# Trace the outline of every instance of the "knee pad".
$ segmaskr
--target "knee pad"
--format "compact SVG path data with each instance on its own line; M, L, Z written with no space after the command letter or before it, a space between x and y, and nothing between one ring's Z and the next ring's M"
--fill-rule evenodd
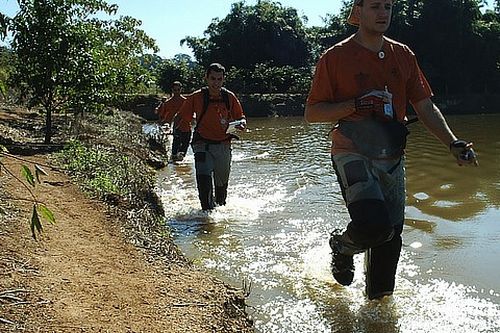
M391 224L389 217L389 214L384 201L376 199L365 199L349 204L348 209L351 217L351 221L347 227L347 233L350 239L358 246L365 249L378 246L390 240L394 234L394 228Z

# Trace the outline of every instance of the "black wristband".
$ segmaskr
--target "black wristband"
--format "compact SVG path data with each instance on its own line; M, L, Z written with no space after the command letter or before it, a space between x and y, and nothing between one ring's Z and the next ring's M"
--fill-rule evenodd
M450 150L452 150L454 148L465 148L467 146L468 142L464 140L460 139L458 139L453 141L452 141L449 146Z

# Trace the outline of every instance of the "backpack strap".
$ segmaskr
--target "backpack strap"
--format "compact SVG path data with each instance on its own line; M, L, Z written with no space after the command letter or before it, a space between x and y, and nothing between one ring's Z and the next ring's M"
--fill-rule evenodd
M222 87L224 88L221 88L221 95L224 102L228 111L230 112L231 110L229 98L229 94L226 88Z
M208 109L209 99L209 92L208 87L203 87L202 86L201 91L203 94L203 106L202 111L199 116L197 120L196 125L194 129L194 132L197 132L198 129L200 124L201 124L201 121L206 113L207 109Z

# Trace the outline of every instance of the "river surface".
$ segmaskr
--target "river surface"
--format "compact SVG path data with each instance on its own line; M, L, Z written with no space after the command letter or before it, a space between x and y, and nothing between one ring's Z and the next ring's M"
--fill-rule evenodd
M355 257L356 274L353 284L348 287L339 286L329 273L330 253L328 243L329 233L332 229L345 226L349 219L330 161L328 133L331 127L324 125L309 125L301 118L282 118L248 119L249 132L233 143L233 159L227 205L207 214L200 211L195 182L192 150L179 165L169 164L158 176L158 191L164 203L167 218L176 242L188 258L228 283L250 290L247 310L255 320L256 332L413 332L500 332L500 114L447 117L448 122L458 136L473 141L479 157L480 167L458 167L445 147L417 123L410 125L411 132L406 159L407 181L407 204L402 253L394 295L381 301L368 301L364 294L363 254Z

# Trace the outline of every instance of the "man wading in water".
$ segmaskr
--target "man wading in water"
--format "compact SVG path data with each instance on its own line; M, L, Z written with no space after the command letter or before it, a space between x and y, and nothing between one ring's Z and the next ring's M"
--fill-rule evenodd
M158 115L161 124L169 124L173 123L173 138L171 160L174 161L182 161L186 155L191 135L191 128L189 123L187 126L181 126L179 111L186 98L181 95L182 89L182 85L178 80L172 83L172 97L166 101L162 101L160 105L155 111Z
M332 132L332 161L351 219L345 231L334 230L329 241L332 252L332 273L337 282L346 286L352 283L354 274L353 255L366 251L366 294L369 299L377 299L393 293L395 285L395 277L402 244L401 234L403 229L405 201L404 166L403 157L407 133L405 124L407 103L411 103L418 117L430 132L450 150L459 165L478 165L471 143L457 138L448 126L442 114L430 99L433 93L418 65L414 54L407 46L383 36L390 24L393 6L393 0L355 0L347 22L358 27L358 32L329 49L319 59L306 106L305 117L308 122L326 122L338 124Z
M233 133L234 129L243 130L246 126L246 120L240 103L233 92L223 88L225 69L221 64L213 63L208 67L205 77L208 86L189 94L180 111L182 127L191 123L194 114L196 114L196 125L193 135L192 144L195 160L196 178L200 202L203 210L212 210L216 204L220 206L226 204L227 191L231 162L231 140L236 137ZM213 194L214 182L215 184L215 199Z

